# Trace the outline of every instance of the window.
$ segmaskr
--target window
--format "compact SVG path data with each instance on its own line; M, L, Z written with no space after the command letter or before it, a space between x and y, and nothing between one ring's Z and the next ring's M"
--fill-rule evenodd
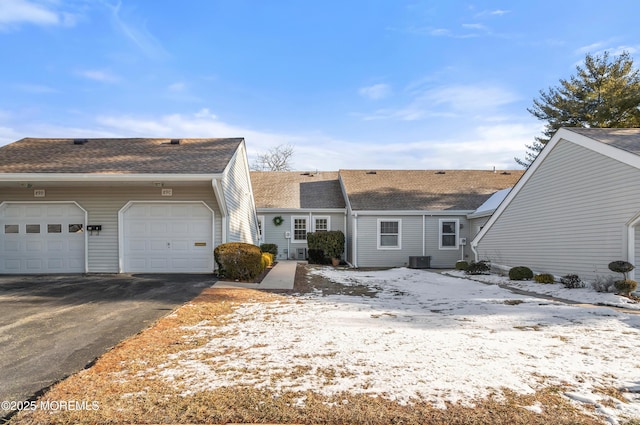
M69 229L69 233L81 233L84 231L83 224L69 224L68 229Z
M458 240L459 220L450 220L442 219L438 222L440 223L439 230L440 249L458 249Z
M293 242L305 242L307 239L307 217L292 217L293 235Z
M40 224L27 224L26 227L26 233L29 234L36 234L40 233Z
M388 220L378 219L378 249L401 249L401 220Z
M5 224L4 229L5 234L15 234L19 233L19 225L15 224L16 225L9 224Z
M50 233L62 233L62 225L60 224L48 224L47 227L47 232Z
M314 217L314 226L313 231L315 232L328 231L330 228L330 218L328 217Z

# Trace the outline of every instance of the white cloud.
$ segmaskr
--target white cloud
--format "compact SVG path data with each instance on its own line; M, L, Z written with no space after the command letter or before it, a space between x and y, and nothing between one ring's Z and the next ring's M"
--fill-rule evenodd
M0 30L14 29L22 24L28 24L44 26L73 26L77 21L77 16L71 13L59 11L53 9L54 2L39 2L31 0L0 0Z
M321 133L292 133L260 130L224 122L206 108L191 114L171 114L159 116L109 115L99 116L92 121L88 118L86 128L57 125L20 122L21 129L1 122L10 122L12 117L0 115L0 144L12 142L26 136L37 137L245 137L249 159L251 163L256 155L281 144L290 144L294 146L293 168L299 170L379 169L490 169L494 166L499 169L519 168L512 158L524 156L526 144L531 144L535 135L540 133L540 123L523 121L510 124L502 123L470 126L464 134L453 133L449 138L404 139L397 141L380 140L374 137L369 140L359 141L337 138Z
M117 76L108 71L102 70L85 70L77 72L77 74L87 79L88 79L104 83L115 83L121 80Z
M392 89L389 85L380 83L381 84L376 84L369 86L363 87L359 89L359 94L364 97L374 100L382 99L388 97L392 93Z
M164 59L170 56L155 36L147 29L145 21L132 22L127 15L126 19L122 12L122 1L118 0L116 4L110 4L105 1L104 3L111 11L113 25L121 34L131 42L143 53L148 57L154 59Z
M171 84L168 86L168 90L172 92L181 92L185 90L186 88L186 83L182 82L178 82Z
M414 121L437 117L442 118L452 118L460 116L474 117L482 115L484 120L497 116L501 107L519 100L518 95L502 86L488 84L464 85L452 85L426 89L413 90L412 97L407 105L393 109L389 108L377 110L369 114L358 114L365 120L375 120L388 119L406 121Z

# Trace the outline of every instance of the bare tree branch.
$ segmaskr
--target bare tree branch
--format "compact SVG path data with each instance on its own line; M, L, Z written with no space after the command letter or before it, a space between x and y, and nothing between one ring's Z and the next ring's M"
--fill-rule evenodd
M291 160L294 153L294 147L288 144L286 145L279 145L271 149L267 153L258 154L251 166L252 171L291 171L292 167Z

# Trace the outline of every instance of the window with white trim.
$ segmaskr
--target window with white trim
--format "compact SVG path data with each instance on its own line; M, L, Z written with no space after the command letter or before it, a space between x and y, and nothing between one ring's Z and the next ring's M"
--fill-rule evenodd
M397 219L378 219L377 231L378 249L401 249L401 220Z
M313 219L313 231L316 232L326 231L330 230L330 217L326 216L315 216Z
M458 249L459 219L439 219L439 249Z
M292 242L306 242L307 238L307 234L308 230L307 223L308 217L292 217L292 237L293 235Z

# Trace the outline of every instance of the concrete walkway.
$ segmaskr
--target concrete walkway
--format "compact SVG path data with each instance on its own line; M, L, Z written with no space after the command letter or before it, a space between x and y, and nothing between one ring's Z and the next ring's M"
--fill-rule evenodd
M299 261L289 260L278 261L278 262L269 272L262 281L261 283L247 283L228 281L219 281L214 284L214 287L230 287L256 289L283 290L292 290L294 287L295 275L298 262Z

